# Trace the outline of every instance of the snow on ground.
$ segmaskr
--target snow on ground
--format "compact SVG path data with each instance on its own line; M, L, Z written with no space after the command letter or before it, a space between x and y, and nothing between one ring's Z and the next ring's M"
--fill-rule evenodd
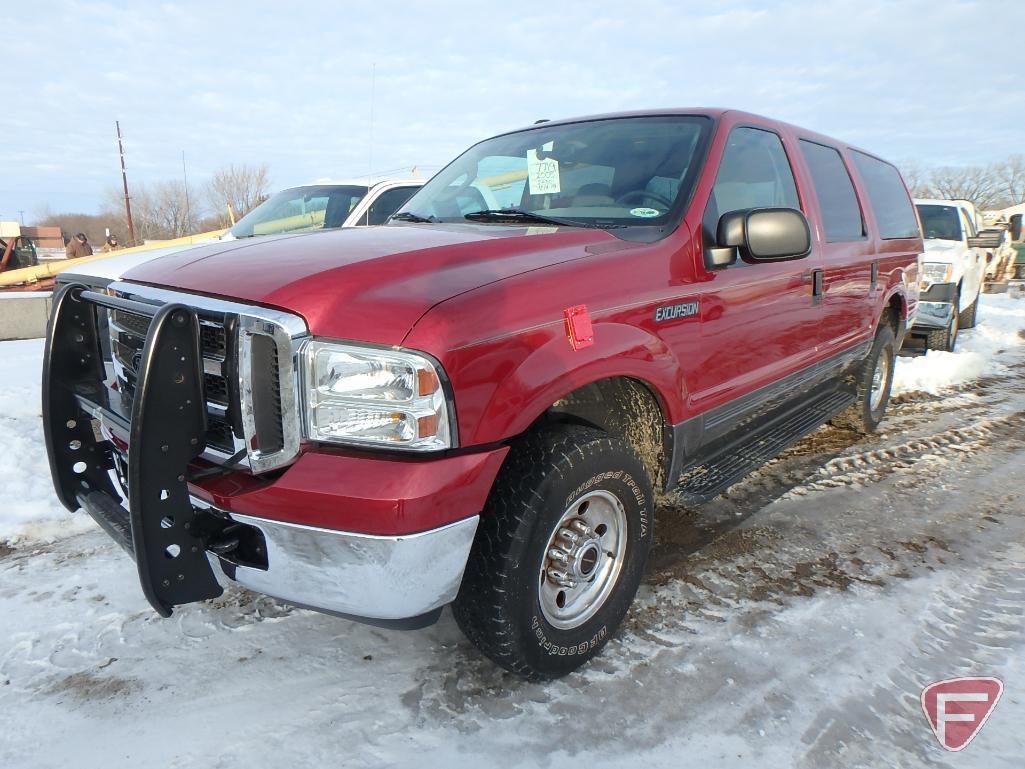
M92 529L94 525L84 516L70 517L55 497L48 470L41 424L41 392L40 388L43 340L0 341L0 444L5 459L0 464L0 542L30 538L48 539L61 534L70 534Z
M65 513L53 499L39 432L39 342L0 343L0 445L10 449L0 470L0 538L19 538L0 547L0 766L21 769L58 766L267 767L320 765L360 767L548 767L579 763L595 767L902 767L1020 767L1025 751L1025 448L1025 301L985 296L981 327L963 334L960 351L938 367L951 386L935 396L922 391L928 358L899 362L897 394L881 433L867 438L826 426L714 501L697 509L668 506L656 512L656 547L645 583L621 633L592 665L557 682L526 684L481 659L446 612L437 626L414 632L387 631L285 606L241 589L213 601L179 608L169 621L156 617L141 595L133 563L97 527ZM917 700L927 682L964 674L997 675L1005 681L1005 695L978 738L961 754L947 754L934 742Z
M977 328L961 332L955 352L932 351L921 357L899 359L892 392L898 394L914 391L923 391L934 395L949 387L963 384L983 376L999 374L1006 371L1006 364L1016 358L1025 342L1025 301L1017 295L996 294L982 295Z

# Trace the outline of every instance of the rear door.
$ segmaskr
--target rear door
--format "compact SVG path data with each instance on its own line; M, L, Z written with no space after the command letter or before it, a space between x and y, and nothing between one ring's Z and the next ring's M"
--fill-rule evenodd
M872 335L871 312L879 280L873 281L873 244L869 238L864 216L849 170L841 153L837 148L815 140L802 138L798 142L800 153L810 177L810 183L817 205L810 219L813 227L817 230L823 273L822 318L817 342L825 356L837 353Z
M739 260L731 266L707 274L707 288L701 295L702 343L695 351L697 360L688 360L691 407L697 412L717 411L706 415L706 437L710 438L756 412L787 389L787 377L801 371L814 359L817 327L823 313L812 295L812 270L820 265L813 249L812 255L800 260L770 263L749 263ZM742 124L731 128L701 220L703 248L713 247L719 218L730 211L764 207L789 207L805 210L788 154L780 135L769 126Z

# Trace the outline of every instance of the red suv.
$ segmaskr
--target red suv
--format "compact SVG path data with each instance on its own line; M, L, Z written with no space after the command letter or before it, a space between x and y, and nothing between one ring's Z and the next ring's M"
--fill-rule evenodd
M44 375L44 421L57 495L69 510L84 508L135 558L144 593L157 612L218 595L229 581L304 606L386 625L429 623L449 602L466 635L494 661L529 678L560 676L598 653L624 617L640 581L652 540L655 488L693 504L714 496L806 433L831 419L863 432L875 429L887 406L895 354L916 307L921 236L916 215L897 169L871 154L802 129L736 111L664 110L545 122L475 144L425 185L386 226L212 244L146 263L102 292L72 283L54 299ZM104 360L98 333L109 328L112 354Z

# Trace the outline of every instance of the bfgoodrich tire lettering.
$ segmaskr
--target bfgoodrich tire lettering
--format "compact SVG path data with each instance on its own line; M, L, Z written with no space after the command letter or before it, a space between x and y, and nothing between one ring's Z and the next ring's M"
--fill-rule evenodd
M502 666L532 680L565 675L597 654L611 637L625 615L640 583L652 540L653 493L642 462L624 441L589 427L561 426L526 436L516 444L501 471L484 510L459 593L452 609L463 632L483 653ZM605 539L585 523L586 510L578 515L580 500L616 499L621 504L624 544L621 563L616 564L615 578L608 591L593 591L600 599L597 610L581 612L579 623L570 618L558 628L549 621L552 611L541 606L541 580L596 574L600 569L586 543ZM569 563L551 560L553 541L565 548ZM556 539L563 528L580 535L578 539Z

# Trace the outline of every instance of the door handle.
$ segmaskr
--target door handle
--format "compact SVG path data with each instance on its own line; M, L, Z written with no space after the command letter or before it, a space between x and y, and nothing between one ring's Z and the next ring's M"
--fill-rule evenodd
M823 294L823 269L814 269L802 275L803 282L812 284L812 296L820 299Z

